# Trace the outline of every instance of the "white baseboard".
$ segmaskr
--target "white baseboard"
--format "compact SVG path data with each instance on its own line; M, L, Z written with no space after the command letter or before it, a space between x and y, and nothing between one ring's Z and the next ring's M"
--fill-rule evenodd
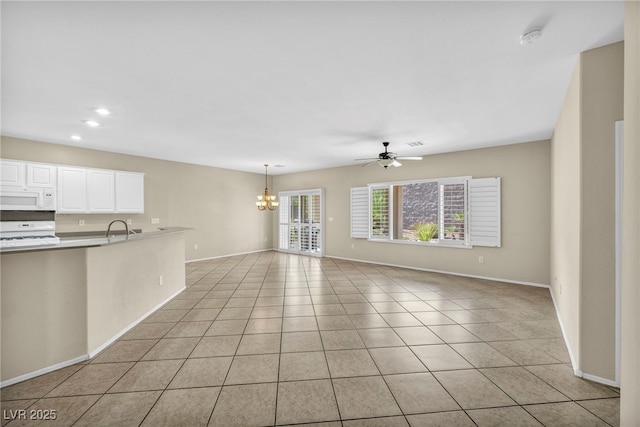
M160 303L155 306L149 311L133 322L120 331L104 343L94 350L89 352L88 356L90 360L130 330L156 311L157 310L186 289L186 287L182 287L182 288Z
M593 375L584 372L579 368L569 341L561 318L553 291L551 288L550 292L556 314L561 330L565 344L568 351L573 371L575 376L599 383L610 386L616 387L620 387L619 381L615 381Z
M53 371L67 367L72 365L89 359L88 355L83 355L72 359L65 361L31 372L22 375L0 382L0 388L1 388L24 381L38 376L46 374Z
M521 281L509 279L466 274L462 273L431 269L402 265L378 262L374 261L357 259L327 255L324 257L349 261L394 267L403 268L413 270L437 273L465 277L487 280L516 284L535 287L550 288L549 284L544 284L532 282Z
M183 287L162 302L158 304L149 311L123 329L103 344L93 351L92 351L87 354L34 371L0 382L0 388L4 387L30 379L83 361L91 359L110 345L123 335L176 296L187 288Z
M270 248L266 249L264 249L252 251L237 253L223 255L210 257L201 258L197 259L193 259L185 261L185 265L193 262L204 261L215 259L223 258L242 255L264 252L274 251L276 249Z
M575 375L579 377L583 377L583 373L578 366L571 346L564 326L559 312L554 293L552 288L550 288L550 293L556 314L557 319L560 326L564 342L569 354L570 359L573 370Z
M604 378L589 374L585 373L582 373L582 378L609 386L616 387L620 388L620 383L616 381L614 381Z

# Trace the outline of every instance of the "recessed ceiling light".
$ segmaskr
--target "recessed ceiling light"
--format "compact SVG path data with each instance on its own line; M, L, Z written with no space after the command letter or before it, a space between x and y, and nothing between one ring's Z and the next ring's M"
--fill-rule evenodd
M94 120L85 120L84 122L87 126L92 127L98 127L102 124Z
M111 114L111 113L108 109L104 108L96 108L94 111L98 114L103 116L107 116Z
M71 134L70 138L75 141L79 141L82 140L82 137L78 135L74 135L76 134L72 135Z

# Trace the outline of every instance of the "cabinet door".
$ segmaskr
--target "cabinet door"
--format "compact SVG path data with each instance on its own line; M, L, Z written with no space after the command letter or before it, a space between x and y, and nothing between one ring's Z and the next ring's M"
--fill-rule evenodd
M58 213L87 213L87 179L86 170L81 168L65 167L58 167Z
M57 169L55 165L50 165L31 163L27 163L27 184L28 186L44 188L56 188L56 175Z
M122 172L116 171L116 212L129 213L144 213L144 174L132 172Z
M0 185L5 186L25 186L26 182L25 177L26 177L25 172L26 163L17 161L9 160L0 160Z
M115 212L115 175L114 171L109 170L87 169L87 204L89 213L111 213Z

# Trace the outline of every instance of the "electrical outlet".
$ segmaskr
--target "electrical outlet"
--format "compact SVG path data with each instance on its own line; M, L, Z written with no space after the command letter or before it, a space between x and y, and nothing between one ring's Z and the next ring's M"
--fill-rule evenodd
M158 282L161 287L163 284L163 277L164 276L160 275L159 276Z
M351 249L355 249L355 244L352 243L351 245Z
M127 219L126 221L127 225L132 225L132 219Z
M264 242L267 242L268 240L267 236L264 237Z
M160 220L159 218L151 218L151 224L159 224Z
M484 263L484 258L483 256L479 256L478 258L478 262L480 263Z
M198 244L194 244L194 250L198 250Z
M78 222L78 226L85 226L85 220L81 219Z

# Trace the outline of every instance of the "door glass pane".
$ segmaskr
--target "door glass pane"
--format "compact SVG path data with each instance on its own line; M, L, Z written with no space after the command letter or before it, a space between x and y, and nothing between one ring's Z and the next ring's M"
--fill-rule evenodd
M310 249L309 230L309 226L301 226L300 229L300 250L303 252L308 252Z
M299 251L300 249L300 244L299 240L300 234L300 227L298 226L291 226L289 232L289 245L288 249L295 251Z
M320 196L319 194L317 195L312 195L312 208L311 217L312 221L310 221L314 224L320 224Z
M300 200L300 196L291 196L290 199L290 209L289 222L292 223L300 223L300 215L299 208Z
M300 208L301 214L301 223L309 223L309 196L307 195L302 195L301 197L300 195L301 210Z
M318 252L320 251L321 243L321 236L320 229L319 225L312 225L311 228L311 242L310 251L313 252Z

